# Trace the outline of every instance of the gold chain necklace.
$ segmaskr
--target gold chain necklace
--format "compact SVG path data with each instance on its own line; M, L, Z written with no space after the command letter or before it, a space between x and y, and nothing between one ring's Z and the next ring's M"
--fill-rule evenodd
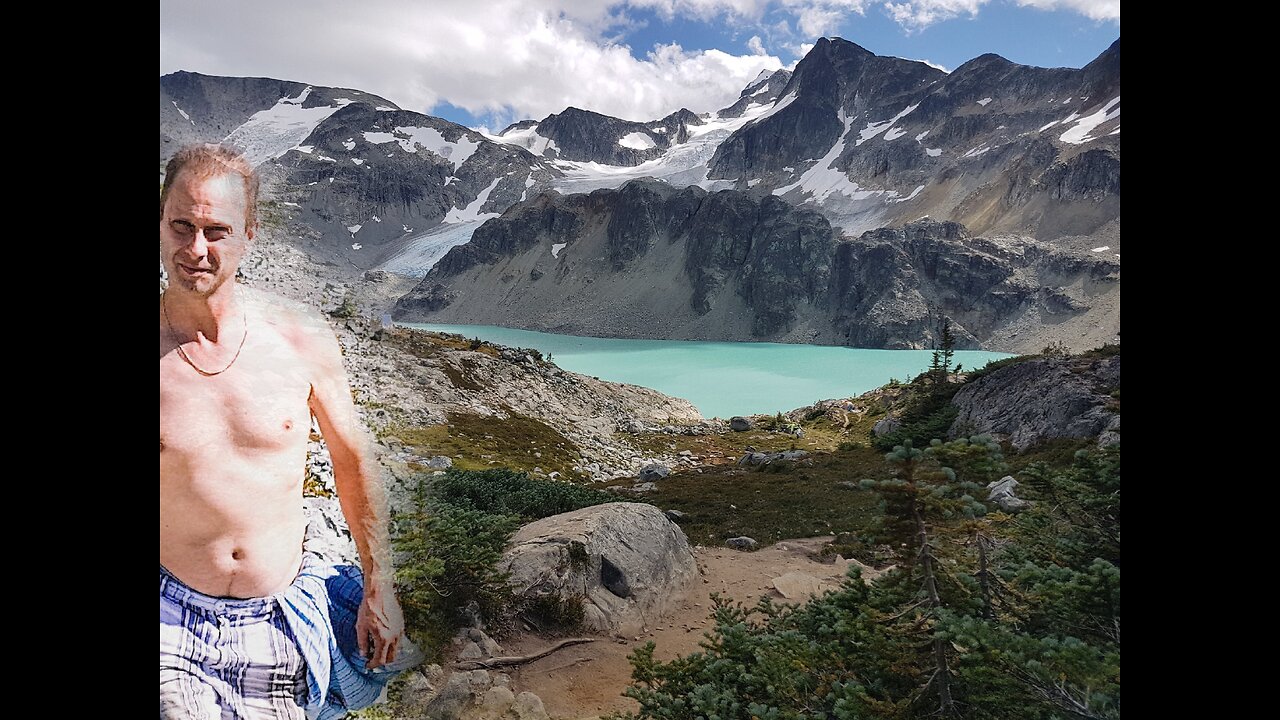
M176 349L180 357L197 372L203 376L209 377L218 375L229 369L238 359L247 339L247 309L242 308L244 323L244 333L240 344L234 356L226 366L216 371L207 371L196 365L183 349L182 344L173 327L167 312L167 295L162 294L162 311L169 331L176 343Z

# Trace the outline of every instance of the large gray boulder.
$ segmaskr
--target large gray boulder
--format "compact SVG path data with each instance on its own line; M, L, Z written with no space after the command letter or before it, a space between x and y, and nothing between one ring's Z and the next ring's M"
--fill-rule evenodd
M638 479L641 483L652 482L666 478L670 473L670 468L660 464L650 464L641 469Z
M1118 413L1114 411L1111 391L1119 388L1120 355L1096 359L1083 357L1043 358L1025 361L1002 368L968 383L957 392L952 402L960 411L950 430L951 437L984 433L1007 438L1015 448L1021 451L1040 441L1064 438L1099 438L1107 440L1118 435ZM1101 438L1109 430L1112 435Z
M1022 511L1030 507L1031 503L1016 496L1015 491L1019 484L1012 476L1006 476L1000 480L991 482L987 486L989 490L988 501L1007 512L1013 513Z
M510 574L510 582L516 594L527 599L550 595L581 598L584 606L584 626L589 630L602 633L638 634L668 612L689 591L697 576L696 564L685 533L653 505L621 502L595 506L538 520L519 529L503 557L499 567Z

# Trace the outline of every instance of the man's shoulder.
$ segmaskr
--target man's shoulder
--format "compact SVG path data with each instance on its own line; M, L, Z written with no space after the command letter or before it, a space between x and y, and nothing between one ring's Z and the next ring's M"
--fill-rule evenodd
M243 296L250 308L258 313L262 320L273 327L292 344L301 349L313 349L316 342L325 343L336 342L333 333L327 322L316 309L304 303L264 290L241 285Z

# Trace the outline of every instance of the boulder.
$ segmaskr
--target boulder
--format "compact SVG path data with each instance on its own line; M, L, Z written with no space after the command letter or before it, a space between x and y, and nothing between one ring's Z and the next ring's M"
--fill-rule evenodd
M447 456L433 456L426 462L426 466L431 469L444 470L452 467L453 463L451 458Z
M512 711L515 716L515 720L548 720L548 714L540 698L536 695L526 691L518 694L512 707Z
M611 633L623 626L642 627L651 625L679 602L698 576L695 561L684 532L653 505L620 502L599 505L538 520L519 529L500 563L500 569L510 574L510 584L517 595L526 599L549 596L582 598L584 606L584 625L590 632Z
M804 450L791 450L774 453L749 452L739 459L738 464L751 466L766 465L776 461L796 461L808 456L808 452Z
M747 431L753 429L754 425L748 418L740 416L735 416L730 419L730 429L737 432Z
M758 546L758 542L754 539L746 536L740 536L726 540L726 545L731 548L744 551L753 550Z
M773 579L772 585L784 598L792 600L803 599L820 595L829 587L818 578L808 574L793 571Z
M484 670L454 672L439 692L422 707L421 702L422 691L415 694L411 703L402 708L411 711L411 717L422 717L428 720L549 720L540 697L528 692L513 693L508 676L501 674L495 676Z
M895 416L889 415L874 424L872 431L877 437L886 435L898 430L901 426L901 421Z
M653 482L667 477L670 473L670 469L664 465L658 464L650 464L641 469L638 478L640 482Z
M960 410L950 430L951 437L984 433L1008 439L1015 448L1021 451L1041 441L1063 438L1096 438L1110 442L1118 438L1118 414L1112 408L1111 390L1119 388L1120 356L1116 355L1091 362L1081 357L1048 357L1024 361L1001 368L964 385L951 401Z
M424 713L425 720L461 720L473 713L469 713L492 685L492 680L488 672L483 669L467 672L456 672L448 678L447 682L438 694L428 703Z
M1017 497L1014 492L1019 483L1011 476L1006 476L1000 480L989 483L987 487L990 491L988 497L988 502L992 502L1006 512L1019 512L1030 507L1030 503Z

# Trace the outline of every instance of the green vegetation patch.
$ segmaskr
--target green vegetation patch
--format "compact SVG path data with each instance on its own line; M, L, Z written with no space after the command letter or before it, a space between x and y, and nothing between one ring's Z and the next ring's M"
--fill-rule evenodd
M541 480L506 468L474 471L452 468L441 476L417 475L412 482L412 509L394 515L391 522L396 553L397 590L411 635L438 660L451 637L465 621L466 608L474 602L492 631L500 631L515 613L525 613L555 630L571 631L582 621L582 603L573 599L548 598L521 608L507 586L507 576L498 570L499 561L511 537L523 522L615 500L610 494L559 481Z
M488 469L496 466L529 471L539 467L545 472L559 471L564 477L578 479L582 474L572 471L580 456L579 448L562 434L542 421L505 408L508 418L448 411L446 424L429 426L390 426L381 434L396 437L406 446L421 456L448 455L460 469Z
M499 353L497 348L490 343L466 338L462 335L400 327L388 328L383 340L394 346L419 358L433 358L439 356L441 352L455 350L468 350L496 357Z
M861 535L872 523L877 515L878 499L873 494L838 484L841 480L856 483L859 479L886 471L883 454L864 446L852 450L812 456L797 463L780 463L766 471L736 466L705 468L703 473L685 472L673 475L656 483L656 491L644 495L644 499L664 509L674 509L686 514L679 522L692 543L719 546L728 538L744 535L754 537L763 547L779 540L847 532Z
M984 507L975 496L985 481L1006 471L1002 455L990 438L976 437L919 450L905 444L891 452L895 475L865 481L867 492L884 498L884 531L894 536L895 568L868 584L855 567L841 589L798 607L774 605L766 596L752 609L715 597L715 629L701 651L666 662L656 661L652 642L632 653L633 686L624 693L639 702L639 711L620 716L647 720L718 717L727 720L853 720L861 718L999 720L1053 720L1072 717L1117 720L1120 716L1120 496L1118 448L1076 453L1067 467L1036 463L1026 469L1027 497L1038 502L1016 518Z
M432 484L433 491L440 501L493 514L514 515L526 520L533 520L618 500L617 496L607 492L567 482L534 479L525 473L502 468L484 471L451 470L444 475L436 477Z

